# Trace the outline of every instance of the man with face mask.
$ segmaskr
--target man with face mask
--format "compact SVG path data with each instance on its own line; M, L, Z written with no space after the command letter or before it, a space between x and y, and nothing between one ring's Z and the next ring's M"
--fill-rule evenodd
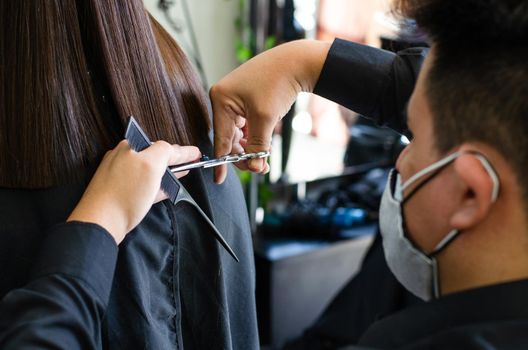
M407 109L406 118L396 113L405 98L405 87L414 83L408 59L391 57L373 50L338 41L331 47L323 43L299 42L267 52L224 78L211 91L215 113L216 147L218 153L228 153L237 127L246 131L246 137L233 147L243 146L247 151L267 151L273 127L299 91L312 91L332 99L411 135L413 141L401 154L387 184L380 210L380 225L385 256L390 269L405 288L425 302L380 319L369 327L358 342L361 347L415 349L428 348L451 349L518 349L527 347L528 308L525 300L528 293L528 185L525 180L528 176L528 97L528 4L522 0L497 1L493 0L412 0L398 2L396 6L404 15L414 18L431 39L432 49L425 61ZM267 171L267 166L259 160L245 165L255 172ZM217 180L221 182L223 173L219 171Z

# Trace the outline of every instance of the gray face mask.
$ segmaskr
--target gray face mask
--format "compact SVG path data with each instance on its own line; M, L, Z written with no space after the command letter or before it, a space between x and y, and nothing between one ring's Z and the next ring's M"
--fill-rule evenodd
M473 152L456 152L418 172L402 184L400 176L394 168L391 172L382 198L380 209L380 228L383 239L383 246L386 259L389 267L400 283L411 292L420 298L427 301L439 297L440 293L436 255L458 236L459 230L452 230L438 243L431 253L426 254L409 240L405 231L403 212L403 204L408 200L423 186L454 160L465 154L471 154L479 159L492 180L493 188L491 199L492 203L496 201L499 191L499 179L494 169L483 155ZM421 178L429 174L431 175L418 185L403 199L404 190Z

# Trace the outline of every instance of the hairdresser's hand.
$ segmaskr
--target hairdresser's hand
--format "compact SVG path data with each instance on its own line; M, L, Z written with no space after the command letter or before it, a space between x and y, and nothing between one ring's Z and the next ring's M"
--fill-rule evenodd
M282 45L258 55L226 76L213 87L210 92L213 107L215 136L214 140L216 156L243 152L250 153L270 150L272 133L276 125L285 114L289 111L299 92L303 91L308 92L312 91L318 79L331 44L316 41L302 40ZM255 159L243 164L236 164L239 168L259 173L265 173L270 169L265 159ZM225 165L215 168L215 181L220 184L225 180L227 169Z
M118 244L122 241L126 234L139 224L154 203L167 198L160 188L161 179L167 166L197 160L201 155L197 147L172 145L162 141L155 142L153 145L141 152L137 153L130 148L127 141L123 139L117 147L106 154L77 206L67 220L95 223L105 228L114 238ZM188 172L177 173L178 177L185 176Z

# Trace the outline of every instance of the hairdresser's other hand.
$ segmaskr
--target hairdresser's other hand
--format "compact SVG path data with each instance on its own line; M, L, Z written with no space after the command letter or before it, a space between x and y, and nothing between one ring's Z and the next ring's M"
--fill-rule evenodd
M160 190L161 179L167 166L197 160L201 155L197 147L172 145L162 141L155 142L152 146L139 153L132 150L127 141L123 139L117 147L106 154L78 204L67 221L77 221L95 223L105 228L114 238L118 244L122 241L126 234L139 224L153 204L168 197ZM185 176L188 172L177 173L178 177Z
M243 151L250 153L270 150L272 133L276 125L289 110L300 91L311 92L317 81L330 47L329 43L306 40L301 40L282 45L258 55L229 74L212 87L210 94L213 106L215 137L215 156L220 156ZM236 165L242 169L248 169L257 173L264 173L268 171L269 167L265 159L255 159L244 164L240 163ZM225 179L227 172L226 166L220 166L215 168L215 182L222 183Z

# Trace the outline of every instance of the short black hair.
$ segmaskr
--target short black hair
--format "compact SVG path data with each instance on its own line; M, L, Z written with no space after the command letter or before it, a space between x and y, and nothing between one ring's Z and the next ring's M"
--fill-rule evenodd
M436 43L447 43L451 45L461 44L466 45L486 45L490 44L515 45L528 45L528 2L524 0L395 0L394 5L395 12L404 16L415 20L420 28L426 31L431 39Z
M396 3L396 10L402 14L416 20L419 27L427 33L433 46L434 56L426 83L426 95L432 110L436 149L444 154L464 142L472 141L484 143L499 151L514 169L526 203L528 203L528 0L402 0Z

